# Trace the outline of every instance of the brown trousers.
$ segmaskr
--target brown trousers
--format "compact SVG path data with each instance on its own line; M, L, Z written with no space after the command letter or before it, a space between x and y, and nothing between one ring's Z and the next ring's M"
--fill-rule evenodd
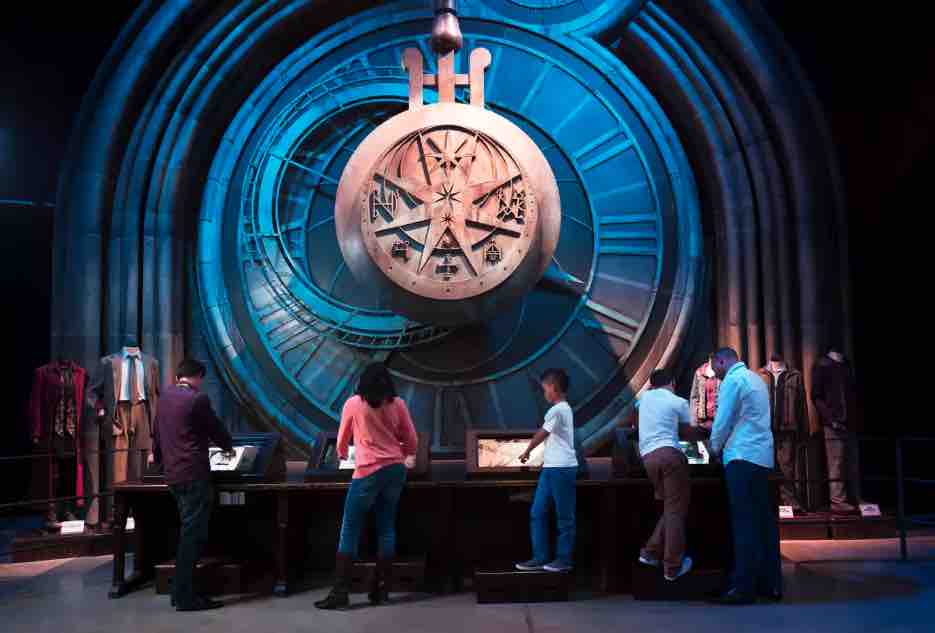
M658 521L653 533L642 550L642 555L655 560L662 560L665 573L671 576L676 575L680 569L686 548L686 522L690 501L691 488L688 461L683 452L671 447L662 447L644 456L643 461L650 479L654 486L656 499L663 501L664 507L663 514Z
M152 449L151 427L148 406L146 402L140 402L133 404L126 402L119 402L117 408L117 422L114 426L113 482L117 483L129 480L139 480L142 476L146 463L148 454Z

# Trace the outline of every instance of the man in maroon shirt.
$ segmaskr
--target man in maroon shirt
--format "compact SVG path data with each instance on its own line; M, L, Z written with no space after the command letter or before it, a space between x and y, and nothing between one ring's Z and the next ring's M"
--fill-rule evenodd
M207 369L201 362L189 359L180 364L176 373L177 383L163 392L155 423L154 459L162 465L166 481L177 503L180 517L180 530L173 587L173 603L178 611L192 611L216 608L223 604L194 593L194 571L208 536L210 518L214 497L211 479L208 447L212 441L228 453L232 453L232 438L213 410L208 396L199 392Z

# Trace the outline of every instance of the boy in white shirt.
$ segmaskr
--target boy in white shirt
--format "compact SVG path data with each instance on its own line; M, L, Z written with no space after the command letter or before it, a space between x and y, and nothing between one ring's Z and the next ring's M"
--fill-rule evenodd
M543 374L541 382L545 399L553 405L546 414L542 428L536 432L525 452L518 457L523 464L529 459L532 450L544 442L543 466L537 485L530 515L533 556L531 560L516 564L517 569L523 571L544 570L554 572L566 572L571 570L576 531L576 491L575 484L578 466L574 442L574 418L572 409L566 400L569 383L568 373L561 369L549 369ZM557 550L555 560L550 558L548 512L554 504L558 530Z

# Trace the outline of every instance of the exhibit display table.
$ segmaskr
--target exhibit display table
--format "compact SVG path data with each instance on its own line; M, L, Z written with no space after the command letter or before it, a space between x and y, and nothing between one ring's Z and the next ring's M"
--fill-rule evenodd
M536 479L504 479L445 480L446 470L433 464L432 479L407 482L401 501L398 522L398 555L425 557L425 586L432 591L457 591L478 566L524 559L529 555L529 502ZM274 574L273 593L286 596L311 568L327 572L333 563L347 482L291 481L280 483L216 484L216 498L221 500L213 516L207 555L231 557ZM576 575L588 574L594 590L601 592L630 592L632 564L660 513L650 481L639 478L596 478L578 480ZM165 484L124 483L114 486L116 518L111 598L120 597L154 578L156 564L174 558L178 523L174 500ZM724 569L729 565L730 547L726 492L720 477L701 477L692 480L692 507L688 522L689 550L699 568ZM131 510L135 519L136 543L133 575L126 577L125 568L128 540L122 526ZM361 546L361 558L373 541L365 534Z

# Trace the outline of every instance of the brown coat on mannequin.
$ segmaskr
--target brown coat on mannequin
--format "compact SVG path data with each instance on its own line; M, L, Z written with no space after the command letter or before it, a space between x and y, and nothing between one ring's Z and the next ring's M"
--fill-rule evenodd
M775 382L769 366L765 366L757 371L768 387L771 406L773 431L794 433L801 439L806 437L809 429L805 380L802 372L787 367Z

